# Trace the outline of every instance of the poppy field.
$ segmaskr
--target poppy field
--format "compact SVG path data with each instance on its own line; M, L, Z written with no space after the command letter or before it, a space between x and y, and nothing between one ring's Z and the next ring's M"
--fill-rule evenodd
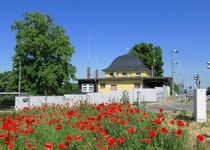
M0 114L0 149L30 150L43 150L66 149L81 150L85 149L90 150L124 149L129 150L135 149L160 150L169 149L171 150L186 149L192 148L189 139L190 134L188 133L189 124L181 120L175 120L170 118L165 115L164 110L160 108L160 113L153 113L147 112L133 104L127 103L111 103L91 104L79 102L75 104L75 106L69 108L67 105L45 105L38 107L30 108L25 108L22 110L5 113ZM201 133L193 137L196 144L192 147L195 148L204 149L203 144L205 142L205 138Z

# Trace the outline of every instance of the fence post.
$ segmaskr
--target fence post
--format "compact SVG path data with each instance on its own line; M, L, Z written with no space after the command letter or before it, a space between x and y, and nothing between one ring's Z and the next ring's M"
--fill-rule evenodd
M141 96L140 98L141 95L139 91L137 91L137 99L139 109L141 105Z
M31 99L29 95L28 100L28 107L31 108L31 100L29 99Z
M47 96L45 96L45 104L47 104Z
M206 89L196 89L194 95L195 93L194 100L194 110L193 114L194 118L197 122L207 122L207 116L206 109L207 105L206 102Z

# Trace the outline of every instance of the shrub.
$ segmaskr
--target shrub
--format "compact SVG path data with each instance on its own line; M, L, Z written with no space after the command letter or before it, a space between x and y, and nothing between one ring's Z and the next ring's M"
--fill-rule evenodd
M128 91L124 90L126 91L123 91L122 97L120 101L120 102L124 103L129 102L129 95Z

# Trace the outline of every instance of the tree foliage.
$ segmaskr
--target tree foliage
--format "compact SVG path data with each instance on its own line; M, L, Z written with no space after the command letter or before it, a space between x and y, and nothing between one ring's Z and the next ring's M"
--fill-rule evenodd
M59 25L55 25L49 15L42 14L38 12L34 12L30 13L25 13L23 16L23 20L16 20L14 24L11 27L13 31L17 31L16 34L16 41L15 54L13 58L13 70L17 80L18 73L20 61L22 66L21 71L21 91L27 92L31 94L38 95L45 95L60 94L61 89L68 85L70 80L75 79L75 75L76 69L70 62L74 49L71 44L69 37L65 33L64 29Z
M130 51L130 53L131 53L139 57L144 63L147 68L150 69L153 67L154 69L154 76L161 77L163 74L163 68L162 54L162 50L160 46L152 46L154 45L150 43L146 43L142 42L142 43L134 45Z
M207 88L206 94L209 95L210 95L210 86L208 87Z
M174 83L174 89L175 93L180 94L182 89L180 84Z
M14 82L13 73L12 71L6 71L2 73L0 73L0 92L11 92L16 91L17 86L16 88L14 85L14 84L13 80Z

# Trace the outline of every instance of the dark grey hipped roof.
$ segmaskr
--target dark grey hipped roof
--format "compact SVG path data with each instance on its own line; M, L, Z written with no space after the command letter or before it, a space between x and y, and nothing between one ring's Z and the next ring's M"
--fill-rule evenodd
M136 56L132 54L129 54L128 52L128 54L120 56L115 59L114 60L109 67L103 70L104 71L116 71L131 70L148 70L150 69L146 68L142 61Z

